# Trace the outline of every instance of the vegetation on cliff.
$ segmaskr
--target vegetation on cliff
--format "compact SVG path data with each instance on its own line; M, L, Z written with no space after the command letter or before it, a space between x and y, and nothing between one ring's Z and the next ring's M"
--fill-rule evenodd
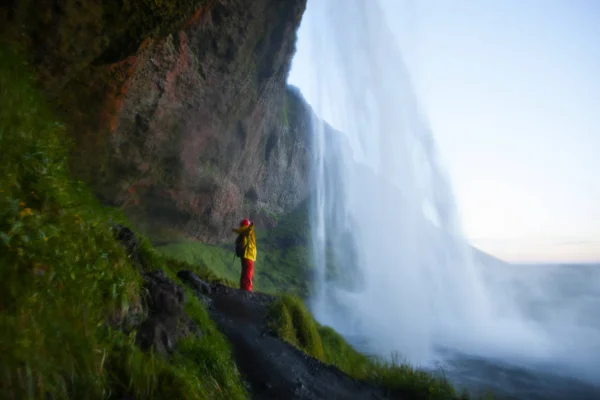
M227 344L197 300L190 296L185 304L192 319L203 328L203 336L186 338L175 355L167 359L155 356L152 352L142 352L135 344L135 331L127 332L117 327L130 324L143 310L140 274L132 265L123 248L115 239L110 221L123 221L123 217L113 210L101 206L87 188L72 179L67 169L64 128L55 119L39 92L35 90L26 62L5 47L0 47L0 146L2 153L0 172L0 351L2 355L0 392L12 398L106 398L116 395L134 395L140 398L245 398L245 393ZM155 268L168 268L167 264L145 243L145 253L153 258Z

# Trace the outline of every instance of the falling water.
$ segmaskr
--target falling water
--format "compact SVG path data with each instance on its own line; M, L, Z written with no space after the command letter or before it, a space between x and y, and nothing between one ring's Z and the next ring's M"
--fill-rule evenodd
M325 107L335 107L344 137L317 123L315 139L314 181L317 187L313 219L318 278L314 307L318 317L346 333L373 337L372 344L380 352L399 351L411 360L421 362L430 361L436 336L441 332L447 337L456 329L487 320L489 313L489 305L477 270L471 261L468 247L461 236L450 186L437 157L434 140L428 126L420 115L406 69L375 2L353 0L344 3L344 8L336 1L322 1L309 4L308 12L319 39L313 46L314 60L321 60L312 75L320 85L322 103L316 105L317 113L326 112ZM336 102L328 101L326 93L336 93Z
M524 316L522 310L486 284L481 266L474 262L472 251L462 235L450 183L438 156L433 135L419 108L402 56L375 0L310 0L302 23L310 38L311 77L313 96L311 103L318 117L326 116L339 132L318 118L314 121L312 177L316 189L312 207L313 245L317 269L312 307L317 319L348 336L365 338L371 350L383 356L397 352L411 363L426 366L440 359L440 348L493 357L509 358L514 361L549 362L557 357L556 339L534 322ZM587 367L599 361L597 357L582 364Z

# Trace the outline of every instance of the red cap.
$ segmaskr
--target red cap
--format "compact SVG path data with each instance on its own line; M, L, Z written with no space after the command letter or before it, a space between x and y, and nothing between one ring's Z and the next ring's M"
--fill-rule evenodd
M250 223L251 222L247 219L243 219L240 223L240 227L244 227L249 225Z

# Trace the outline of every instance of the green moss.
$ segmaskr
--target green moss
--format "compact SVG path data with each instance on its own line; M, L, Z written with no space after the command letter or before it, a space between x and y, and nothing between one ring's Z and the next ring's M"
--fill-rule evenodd
M369 357L359 352L344 340L342 336L329 327L321 326L316 322L301 299L286 295L279 298L271 307L269 312L270 328L281 338L301 349L311 356L333 365L356 379L363 380L379 385L387 389L400 398L423 399L452 399L467 398L467 395L458 396L451 384L444 379L401 363L396 360L389 362L376 358Z

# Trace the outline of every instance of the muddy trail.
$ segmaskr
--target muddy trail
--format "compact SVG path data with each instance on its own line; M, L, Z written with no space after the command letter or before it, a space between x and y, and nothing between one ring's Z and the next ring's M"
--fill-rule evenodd
M248 385L253 398L262 400L275 399L389 399L381 388L366 383L357 381L335 368L307 355L298 349L274 336L268 329L267 313L269 305L275 300L272 296L260 293L249 293L217 284L209 284L188 271L180 271L178 275L194 292L207 307L211 316L231 344L236 362Z

